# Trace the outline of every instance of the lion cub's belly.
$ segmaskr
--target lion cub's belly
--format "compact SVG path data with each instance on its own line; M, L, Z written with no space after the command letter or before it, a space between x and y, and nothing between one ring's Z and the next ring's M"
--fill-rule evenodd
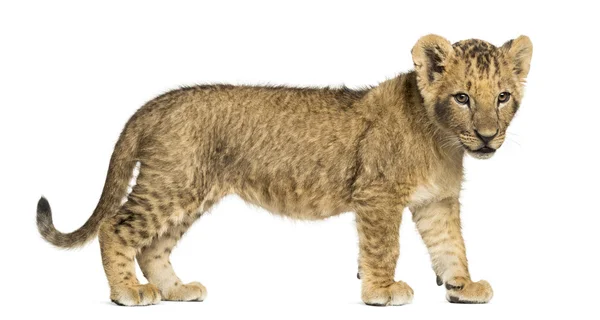
M304 190L299 188L291 189L281 188L280 186L273 188L250 188L247 187L240 190L236 190L236 194L246 201L264 208L272 213L296 219L307 220L315 220L324 219L350 210L347 201L348 197L343 197L339 190L330 190L327 192L308 189Z

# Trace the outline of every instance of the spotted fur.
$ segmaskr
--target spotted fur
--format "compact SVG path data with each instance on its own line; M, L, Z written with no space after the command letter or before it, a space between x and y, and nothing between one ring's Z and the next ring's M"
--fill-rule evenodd
M532 45L527 37L520 37L498 48L481 40L465 40L453 45L439 36L430 35L420 39L412 50L415 71L402 74L375 87L358 90L343 88L302 88L214 85L189 87L169 92L150 101L135 113L126 125L115 147L100 201L89 220L79 229L71 233L61 233L55 229L49 204L44 197L38 202L37 226L44 239L59 247L68 248L82 245L98 234L104 267L110 286L111 300L120 305L150 305L162 300L203 301L207 295L206 287L197 282L183 284L172 268L169 257L176 243L189 227L225 195L236 194L248 202L261 206L274 213L298 219L319 220L350 211L355 212L359 241L359 276L362 280L362 300L369 305L400 305L412 302L413 291L406 283L394 280L394 272L399 254L399 229L403 208L410 207L417 227L429 250L438 284L444 284L450 302L488 302L493 294L488 282L471 282L461 234L458 199L462 177L462 162L465 151L481 158L491 155L480 150L497 149L502 144L506 129L522 98L522 86L529 69ZM468 94L473 102L467 106L457 104L454 97L457 92ZM137 162L140 166L135 186L127 194L127 186ZM496 104L500 91L509 91L513 98L503 105ZM135 274L135 260L150 283L140 284ZM497 135L486 144L481 138L493 131Z

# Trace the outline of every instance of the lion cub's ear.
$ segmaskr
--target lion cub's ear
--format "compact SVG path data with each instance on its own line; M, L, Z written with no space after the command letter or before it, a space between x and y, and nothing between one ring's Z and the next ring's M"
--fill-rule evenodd
M513 60L514 64L514 72L517 77L522 80L526 78L528 74L530 67L530 63L532 55L533 48L531 40L526 36L522 35L515 39L507 41L501 48L505 53L508 58Z
M412 49L412 55L415 68L419 77L423 80L430 84L441 77L445 71L445 67L450 59L454 54L454 50L450 42L441 36L430 34L419 39Z

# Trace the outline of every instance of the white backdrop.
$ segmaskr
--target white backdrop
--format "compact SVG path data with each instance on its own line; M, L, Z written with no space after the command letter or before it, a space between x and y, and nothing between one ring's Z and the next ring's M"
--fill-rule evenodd
M547 315L569 315L575 318L597 318L599 233L598 184L598 125L600 110L598 94L599 55L597 10L576 1L561 5L531 1L471 2L449 1L438 3L415 1L409 3L366 1L362 3L313 1L265 3L214 1L209 3L104 1L91 4L80 1L9 1L0 3L0 181L1 313L63 318L142 317L146 319L164 317L235 318L379 318L409 319L437 317L485 319ZM153 307L119 308L110 303L108 286L102 268L97 240L80 250L57 251L39 237L35 225L35 206L41 194L49 198L58 230L73 231L89 217L100 195L112 149L124 123L146 101L177 86L205 83L371 86L412 67L410 49L420 36L435 32L453 41L477 37L498 45L521 34L530 36L535 47L525 99L504 146L491 161L467 160L462 205L463 228L473 279L488 279L496 294L489 305L453 305L444 301L445 290L436 286L428 256L407 211L401 229L401 254L396 276L410 284L416 293L413 305L385 308L366 307L360 300L360 282L356 280L357 238L352 213L320 222L298 222L276 217L229 196L191 228L173 254L172 262L183 281L200 281L208 287L208 299L201 303L162 303Z

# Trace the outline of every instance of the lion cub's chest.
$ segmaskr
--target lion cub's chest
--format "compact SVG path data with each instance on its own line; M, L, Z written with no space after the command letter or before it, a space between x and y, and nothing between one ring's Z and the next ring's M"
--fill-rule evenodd
M409 207L417 207L451 197L458 197L460 190L461 179L460 176L454 175L444 175L442 176L438 176L432 177L428 182L424 182L416 186L411 193L409 199Z

